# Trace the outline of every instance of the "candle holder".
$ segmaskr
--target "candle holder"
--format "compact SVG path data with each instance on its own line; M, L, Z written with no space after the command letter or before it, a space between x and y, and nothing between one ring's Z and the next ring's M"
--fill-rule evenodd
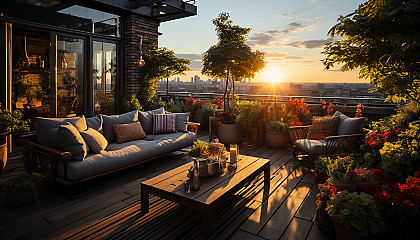
M230 144L230 155L229 164L228 168L231 169L237 167L238 150L239 150L237 145L235 144Z

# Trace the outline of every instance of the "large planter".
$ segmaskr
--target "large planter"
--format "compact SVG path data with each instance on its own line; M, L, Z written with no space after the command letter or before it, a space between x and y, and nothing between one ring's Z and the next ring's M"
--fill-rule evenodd
M269 147L274 148L286 148L289 146L290 142L289 134L288 133L274 132L266 131L266 135L265 140Z
M4 144L0 144L0 158L2 161L1 163L0 161L1 166L0 173L0 177L1 177L3 169L5 166L7 162L7 143L2 143Z
M375 240L379 236L371 234L365 237L361 236L359 231L358 231L354 229L349 229L351 230L346 229L344 225L340 222L338 217L331 217L334 223L335 228L336 232L337 240Z
M228 124L221 122L219 124L218 135L219 141L224 144L227 145L232 144L230 143L240 144L241 140L241 132L240 128L238 124Z

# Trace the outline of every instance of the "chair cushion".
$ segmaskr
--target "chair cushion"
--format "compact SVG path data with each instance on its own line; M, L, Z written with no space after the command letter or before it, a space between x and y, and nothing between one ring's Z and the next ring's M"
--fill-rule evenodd
M310 139L324 139L329 136L333 136L336 135L337 131L338 124L340 119L339 117L314 117L313 123L312 124L309 130L308 137Z
M63 151L67 151L71 153L72 159L77 160L83 161L87 154L87 149L86 144L78 130L70 123L66 123L61 125L57 128L53 128L49 129L48 133L49 141L50 146Z
M189 118L189 113L174 113L176 116L176 131L179 132L187 132L187 126Z
M103 134L109 143L114 142L117 140L113 127L113 125L122 124L126 124L133 123L138 121L138 110L119 115L113 115L109 116L105 115L100 115L103 119Z
M36 120L36 128L37 132L36 134L37 138L37 142L42 145L49 147L51 146L49 143L48 133L49 129L56 128L57 128L61 125L67 123L71 123L79 132L84 131L88 128L87 127L86 121L84 115L76 117L68 118L47 118L37 117Z
M98 117L94 117L86 118L87 127L95 130L102 134L103 134L103 120L101 116L96 116Z
M122 143L134 140L145 139L146 135L142 127L140 122L134 122L136 123L127 124L123 124L113 125L113 127L118 143Z
M337 136L344 135L356 134L360 133L364 119L364 117L352 118L349 117L338 111L332 116L336 116L340 117L340 119L337 130Z
M164 109L163 107L161 108L145 112L139 111L139 120L146 134L152 134L153 132L153 114L162 114L164 113Z
M108 143L108 142L104 136L99 132L96 130L92 128L89 128L85 131L80 133L87 144L92 151L100 154L107 147Z
M176 127L176 114L153 114L153 134L170 133L172 133L177 132Z
M295 140L294 146L295 144L296 149L309 155L319 155L323 154L326 144L325 140L305 139L300 139L296 141Z

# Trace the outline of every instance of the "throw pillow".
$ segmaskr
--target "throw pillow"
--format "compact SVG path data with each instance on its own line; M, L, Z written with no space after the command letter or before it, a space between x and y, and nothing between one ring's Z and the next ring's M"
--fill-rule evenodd
M36 134L38 143L45 146L50 147L48 135L49 129L56 128L66 123L71 123L79 132L84 131L88 128L87 127L86 121L84 115L76 117L70 118L47 118L37 117L36 120L36 128L37 132Z
M96 116L98 117L94 117L86 118L87 127L95 130L102 134L103 134L103 120L101 116Z
M100 115L103 119L103 134L109 143L114 142L117 140L113 127L113 125L122 124L127 124L131 123L138 122L138 110L119 115L113 115L109 116L105 115Z
M175 113L176 117L176 131L179 132L187 132L187 126L189 117L189 113Z
M176 114L154 114L153 117L153 134L170 133L176 132Z
M108 143L108 142L104 136L99 132L96 130L92 128L89 128L85 131L80 133L83 138L92 151L100 154L107 147Z
M364 121L364 117L352 118L349 117L338 111L332 116L336 116L340 117L340 119L337 130L337 134L338 136L343 135L347 135L360 133Z
M163 107L161 108L145 112L139 111L139 120L146 134L152 134L153 132L153 114L162 114L165 112Z
M312 124L309 130L308 137L308 139L324 139L329 136L333 136L336 135L338 125L340 118L341 117L314 117L313 123Z
M51 128L48 130L49 144L53 147L63 151L66 151L71 153L73 159L83 161L87 154L86 144L82 137L80 133L76 128L76 127L69 123L66 123L56 128Z
M146 135L142 127L140 122L134 122L136 123L127 124L123 124L113 125L113 127L118 143L121 143L134 140L143 139L147 136Z

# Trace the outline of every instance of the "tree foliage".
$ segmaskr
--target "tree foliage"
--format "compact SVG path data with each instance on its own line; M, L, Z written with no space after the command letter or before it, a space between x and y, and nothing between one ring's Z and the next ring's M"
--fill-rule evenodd
M233 21L229 19L229 13L220 13L218 17L212 20L212 21L216 28L216 33L218 37L218 41L216 45L211 46L203 55L202 59L203 65L202 74L215 78L226 79L226 84L224 96L224 112L229 111L229 101L226 99L232 99L234 95L234 81L239 81L245 78L254 78L257 72L261 71L265 67L266 63L264 60L264 53L259 51L253 51L246 43L246 36L251 30L251 28L245 28L237 25L233 25Z
M164 47L158 48L157 44L152 44L149 48L145 53L143 57L146 63L144 67L141 68L141 72L145 74L144 80L142 83L142 90L138 93L139 100L142 106L144 106L151 102L156 93L156 88L159 80L162 79L169 78L175 75L183 75L185 71L190 70L188 66L192 61L185 59L176 57L174 51L168 49Z
M360 5L353 13L338 18L338 23L327 33L333 37L337 36L342 39L327 44L322 52L327 57L322 61L327 70L336 64L341 65L341 70L346 71L360 68L359 77L369 79L372 85L375 86L374 90L382 95L387 95L387 99L396 102L408 100L419 102L420 96L420 0L370 0Z

